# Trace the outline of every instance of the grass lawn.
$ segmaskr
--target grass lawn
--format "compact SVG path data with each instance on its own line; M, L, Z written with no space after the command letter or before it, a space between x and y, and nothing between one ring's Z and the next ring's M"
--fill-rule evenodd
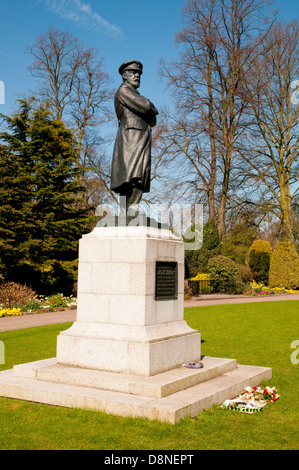
M185 318L189 325L202 333L202 354L217 357L236 358L240 364L256 365L272 367L274 377L264 385L276 386L280 397L277 402L267 404L262 412L250 415L222 409L217 406L203 412L194 419L187 418L175 425L144 419L123 418L96 412L56 407L9 399L0 398L0 450L23 450L81 450L212 450L216 449L229 450L292 450L299 449L298 436L299 411L298 407L299 373L299 364L291 363L291 355L295 350L290 348L292 342L299 339L299 301L274 302L270 301L257 303L185 308ZM28 362L56 356L56 338L61 330L69 328L70 324L61 324L0 333L0 340L4 342L6 365L0 365L0 370L9 369L15 364Z

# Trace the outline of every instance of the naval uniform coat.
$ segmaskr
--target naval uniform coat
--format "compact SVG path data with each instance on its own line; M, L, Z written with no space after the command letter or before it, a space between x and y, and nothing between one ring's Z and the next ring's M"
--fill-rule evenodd
M133 186L144 192L149 192L150 186L151 144L151 127L156 126L156 116L158 112L154 105L147 99L140 95L136 88L125 82L124 82L116 92L114 101L115 109L119 123L119 127L114 147L112 164L111 181L111 190L122 195L126 195L129 186Z

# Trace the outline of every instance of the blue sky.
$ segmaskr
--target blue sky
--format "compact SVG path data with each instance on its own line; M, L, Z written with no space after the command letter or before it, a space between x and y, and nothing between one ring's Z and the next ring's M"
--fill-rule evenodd
M112 77L112 87L117 88L121 82L117 69L122 62L132 59L140 60L144 66L144 72L140 89L141 94L151 99L159 109L170 99L164 91L164 84L158 76L158 64L161 57L168 61L175 60L177 53L174 41L175 34L181 30L180 12L185 0L19 0L0 0L1 24L0 41L0 79L5 85L5 104L0 104L0 113L11 114L15 109L15 101L36 87L36 82L27 69L32 57L24 53L25 46L33 44L39 35L51 27L69 32L80 39L86 46L95 48L103 58L105 71ZM299 0L277 0L276 5L282 12L282 18L288 21L299 16Z

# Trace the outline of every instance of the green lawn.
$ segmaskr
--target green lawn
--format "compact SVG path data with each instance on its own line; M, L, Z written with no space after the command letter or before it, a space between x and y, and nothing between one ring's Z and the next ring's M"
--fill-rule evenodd
M291 363L291 343L299 338L299 301L284 301L189 308L185 309L185 318L190 326L200 331L202 335L202 354L212 356L236 358L239 363L273 367L273 379L266 384L276 387L281 397L276 403L269 403L260 414L249 415L222 409L217 406L203 412L194 419L187 418L175 425L140 419L123 418L96 412L55 407L10 399L0 398L0 449L20 450L25 449L56 450L61 449L146 450L261 449L276 450L299 449L298 439L299 365ZM70 324L62 324L0 333L0 340L4 342L6 365L0 365L1 370L11 368L14 364L27 362L55 356L56 338L60 330L69 328Z

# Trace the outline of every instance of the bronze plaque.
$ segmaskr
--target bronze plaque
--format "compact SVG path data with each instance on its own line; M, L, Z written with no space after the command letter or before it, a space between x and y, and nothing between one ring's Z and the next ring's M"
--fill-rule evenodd
M168 300L177 299L178 295L177 290L177 262L156 261L156 271L155 294L155 300Z

